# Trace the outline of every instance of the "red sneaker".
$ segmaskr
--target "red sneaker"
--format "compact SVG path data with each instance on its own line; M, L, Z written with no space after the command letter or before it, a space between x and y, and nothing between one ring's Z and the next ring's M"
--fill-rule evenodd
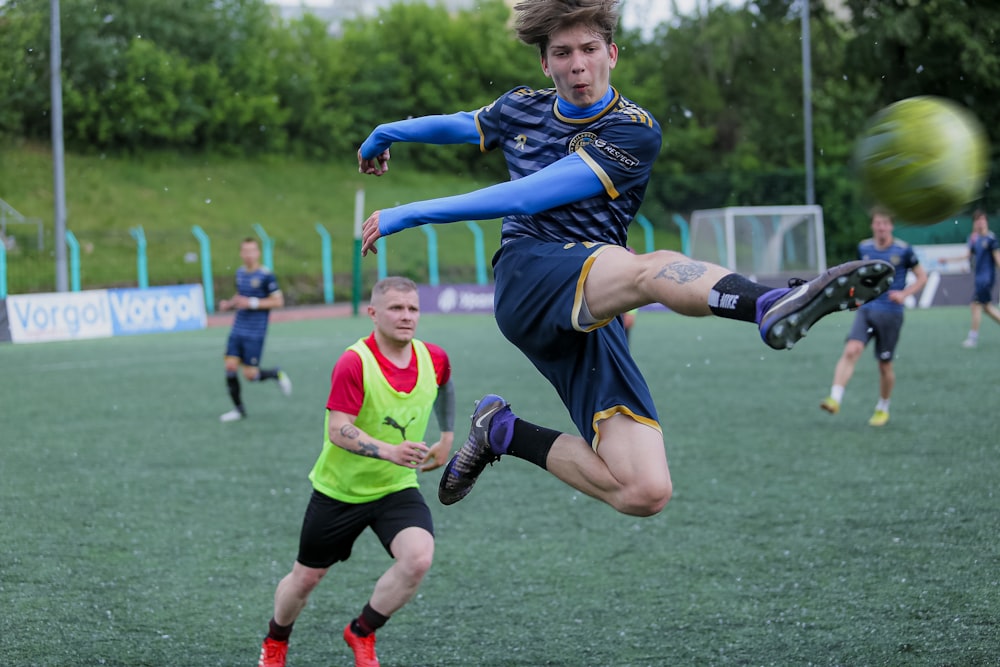
M258 663L258 667L285 667L288 648L288 642L275 640L267 636L263 642Z
M344 628L343 637L354 653L354 667L379 667L379 662L376 656L375 647L375 634L373 633L365 637L358 636L351 630L350 623Z

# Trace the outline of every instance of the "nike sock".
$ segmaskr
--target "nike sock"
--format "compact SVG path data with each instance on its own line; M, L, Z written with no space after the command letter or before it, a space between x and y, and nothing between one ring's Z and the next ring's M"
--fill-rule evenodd
M237 374L234 372L226 372L226 380L229 394L234 405L238 411L244 414L246 413L241 401L241 386Z
M351 622L351 631L358 636L365 637L373 633L381 627L388 621L389 617L381 614L373 609L370 605L370 603L366 603L360 615Z
M277 641L288 642L294 623L285 626L278 625L273 616L269 623L268 637Z
M758 313L757 303L759 299L770 292L774 293L768 305L781 296L788 292L788 288L773 289L756 283L741 275L732 273L719 280L709 293L708 302L710 309L716 316L750 322L758 322Z
M272 369L260 369L259 374L257 380L262 381L274 379L278 379L279 369L276 368Z

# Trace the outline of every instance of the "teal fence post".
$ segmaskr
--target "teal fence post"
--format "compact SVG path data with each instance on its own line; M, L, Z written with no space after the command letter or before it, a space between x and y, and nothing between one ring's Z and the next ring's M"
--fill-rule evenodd
M330 234L321 224L317 222L314 227L321 237L321 249L324 303L329 304L334 303L333 275L332 268L332 246Z
M645 252L649 253L655 251L655 246L653 230L653 225L646 217L641 214L638 214L635 219L644 230L644 237L646 249Z
M478 224L472 221L466 221L466 225L472 232L474 236L474 248L476 267L476 280L478 285L486 285L487 281L484 236L482 231Z
M439 286L438 250L436 230L430 224L419 227L427 237L428 270L430 286Z
M386 252L386 246L385 237L381 237L376 240L375 245L378 270L378 280L381 280L387 277Z
M678 214L674 213L672 218L676 225L679 227L683 254L690 257L691 253L690 242L690 227L688 221Z
M214 313L215 308L214 301L214 287L211 264L211 245L209 237L200 226L195 225L191 228L193 233L199 241L202 272L202 280L205 299L206 312L210 314Z
M269 236L260 224L254 222L253 227L261 240L263 265L274 271L275 269L274 265L273 250L274 242Z
M5 239L0 238L0 299L5 299L7 296L7 269L6 246Z
M138 287L141 289L148 289L147 244L143 229L140 225L129 229L130 234L135 240L137 244L137 265Z
M65 239L70 251L70 269L71 291L75 292L79 292L81 288L80 279L80 261L79 242L71 230L65 230Z

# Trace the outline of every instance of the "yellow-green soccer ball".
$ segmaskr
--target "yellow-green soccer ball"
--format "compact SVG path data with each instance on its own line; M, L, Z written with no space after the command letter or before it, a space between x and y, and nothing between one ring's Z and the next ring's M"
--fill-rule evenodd
M862 184L874 203L887 209L901 222L919 225L929 225L945 220L979 197L988 172L988 141L980 123L970 111L947 99L931 96L918 96L896 102L874 114L856 145L856 160Z

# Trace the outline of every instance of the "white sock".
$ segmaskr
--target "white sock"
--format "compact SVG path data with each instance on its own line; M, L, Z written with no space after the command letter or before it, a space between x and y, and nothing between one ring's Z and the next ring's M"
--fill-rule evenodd
M890 399L880 398L876 406L876 410L879 411L889 412Z
M980 332L976 331L970 330L968 337L969 340L976 341L978 338L978 333Z
M837 403L841 403L845 391L845 387L840 385L833 385L831 388L830 395Z

